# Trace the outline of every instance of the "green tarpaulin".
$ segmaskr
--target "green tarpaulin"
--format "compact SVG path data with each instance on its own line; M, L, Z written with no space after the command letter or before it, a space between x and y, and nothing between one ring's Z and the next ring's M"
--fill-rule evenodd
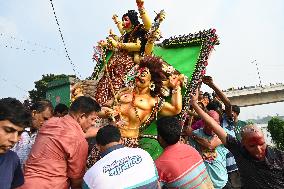
M163 58L166 62L170 64L181 73L185 75L190 79L195 69L199 55L201 47L202 46L193 46L195 47L173 48L167 48L155 47L154 50L154 54ZM158 144L157 140L149 138L141 138L139 143L140 143L141 148L142 148L149 152L153 159L157 159L161 153L162 149L160 145ZM157 135L157 131L155 122L153 122L144 132L143 130L143 134L150 135Z

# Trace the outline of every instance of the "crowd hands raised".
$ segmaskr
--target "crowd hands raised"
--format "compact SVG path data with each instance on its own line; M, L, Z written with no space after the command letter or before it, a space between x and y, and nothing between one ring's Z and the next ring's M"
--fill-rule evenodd
M238 119L240 108L232 104L210 76L203 76L200 85L205 84L214 91L212 95L207 92L203 93L199 88L191 94L190 103L186 125L182 126L177 116L182 110L182 89L185 77L174 70L159 57L151 56L154 42L159 39L160 34L159 27L154 28L144 7L144 0L136 0L140 18L143 24L138 21L138 13L132 10L123 15L121 22L116 14L112 18L122 36L117 36L111 29L107 39L99 42L99 46L115 52L102 72L96 88L96 92L92 97L84 95L80 87L74 87L70 109L62 104L58 104L54 109L49 101L45 100L37 102L28 108L16 99L10 98L0 99L0 189L18 188L25 189L69 189L84 189L159 188L198 188L202 189L225 188L284 188L284 152L266 145L262 131L255 125L250 125ZM164 150L162 154L155 160L144 150L139 147L139 138L142 130L157 118L158 113L157 128L157 141ZM163 11L156 17L157 27L164 20L165 15ZM125 86L125 77L132 77L131 85ZM99 120L108 118L104 125ZM169 101L164 100L169 95ZM133 71L134 75L127 75Z
M139 132L135 124L145 120L143 111L152 109L156 102L155 98L151 96L149 88L151 80L151 70L143 68L140 72L140 83L133 89L123 89L114 109L102 108L93 98L82 96L77 98L72 104L69 111L64 105L60 104L54 109L49 101L45 100L37 102L27 109L18 100L11 98L0 99L0 143L1 154L0 175L2 188L86 188L118 188L143 186L147 188L193 188L197 185L201 188L283 188L283 165L284 155L282 151L266 145L262 131L255 125L249 125L237 119L241 110L236 106L231 105L228 99L217 86L211 76L204 76L202 82L210 87L214 92L213 98L207 93L202 93L198 87L191 96L189 117L186 127L182 128L178 119L174 117L181 109L181 101L179 103L180 77L174 75L170 77L169 86L174 90L178 90L172 96L172 102L163 106L160 110L164 116L157 121L158 141L164 150L160 157L154 161L148 153L137 146L134 147L123 142L123 138L134 139L138 137ZM85 173L88 154L90 158L92 148L88 149L86 138L96 136L96 148L101 156L89 168ZM118 114L119 120L101 128L94 127L99 116L117 117ZM138 116L133 107L137 106ZM143 101L150 107L146 109ZM186 136L189 140L180 140ZM126 107L125 113L121 109ZM128 132L126 128L135 132ZM198 178L193 174L198 173Z

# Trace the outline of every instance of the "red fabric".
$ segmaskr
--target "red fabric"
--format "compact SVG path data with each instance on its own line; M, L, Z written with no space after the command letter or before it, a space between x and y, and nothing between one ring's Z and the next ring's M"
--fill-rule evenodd
M86 141L81 126L70 116L68 115L61 118L52 118L46 122L40 130L33 146L25 167L25 184L20 188L25 189L47 188L54 189L65 189L69 188L69 178L78 179L82 178L85 172L85 167L88 149L88 145Z
M198 152L195 149L188 145L184 144L178 144L180 143L173 145L167 147L162 154L155 162L156 166L158 170L160 181L165 182L171 182L175 181L183 175L197 163L201 161L203 163L202 158Z

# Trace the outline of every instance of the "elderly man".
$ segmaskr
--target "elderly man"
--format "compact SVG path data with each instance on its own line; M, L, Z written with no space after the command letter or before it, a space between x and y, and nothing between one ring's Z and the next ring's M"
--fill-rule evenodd
M234 137L229 134L212 118L207 114L199 107L197 103L198 95L198 90L195 95L192 94L191 104L195 110L199 115L206 123L218 136L222 142L233 154L236 160L241 176L242 180L243 188L273 188L280 189L284 188L284 152L266 145L262 131L255 125L249 125L244 127L241 132L242 138L241 142Z
M50 189L66 189L71 187L73 189L81 188L82 180L85 171L85 167L88 149L88 145L85 138L85 133L88 128L95 124L97 114L100 110L100 106L96 101L89 97L81 96L76 99L72 104L68 115L60 118L54 117L48 120L40 129L25 166L25 183L22 188L25 189L52 188Z

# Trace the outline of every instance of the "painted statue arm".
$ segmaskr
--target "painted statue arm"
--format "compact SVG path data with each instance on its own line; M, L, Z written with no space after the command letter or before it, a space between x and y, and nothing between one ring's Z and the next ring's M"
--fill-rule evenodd
M112 114L114 113L114 110L108 107L101 107L101 111L99 113L98 111L98 116L101 118L107 118Z
M172 92L171 103L165 102L160 112L161 115L166 116L172 116L176 115L180 113L182 109L182 97L180 84L180 80L179 76L175 75L171 75L173 76L170 76L170 85L173 89Z
M155 22L151 28L148 35L149 35L148 38L147 42L145 46L145 55L151 55L156 41L160 39L161 37L160 26L161 22L165 19L165 11L163 10L158 14L157 15L155 19Z
M146 11L144 7L144 0L136 0L137 8L138 6L139 13L144 25L145 30L149 31L150 30L151 26L152 25L151 20Z
M129 52L139 52L141 47L141 43L139 39L138 39L136 43L122 43L115 40L114 38L110 37L109 36L108 41L111 45L113 47L119 49L127 50Z
M212 77L210 76L204 76L202 80L202 82L208 86L215 91L217 95L221 100L224 104L225 106L225 110L227 117L231 118L232 116L232 106L230 101L224 93L219 88L213 81Z
M115 13L112 18L115 24L116 24L119 31L122 36L124 33L124 31L123 26L121 21L119 21L118 17Z
M152 32L149 36L147 42L145 46L145 55L151 55L156 41L159 37L160 35L160 31L158 28L157 30Z
M191 94L191 104L194 109L196 112L207 125L208 126L210 127L219 138L222 142L224 144L226 144L227 133L226 132L216 121L200 108L197 102L198 100L198 93L199 95L198 88L195 92L195 96L194 94Z

